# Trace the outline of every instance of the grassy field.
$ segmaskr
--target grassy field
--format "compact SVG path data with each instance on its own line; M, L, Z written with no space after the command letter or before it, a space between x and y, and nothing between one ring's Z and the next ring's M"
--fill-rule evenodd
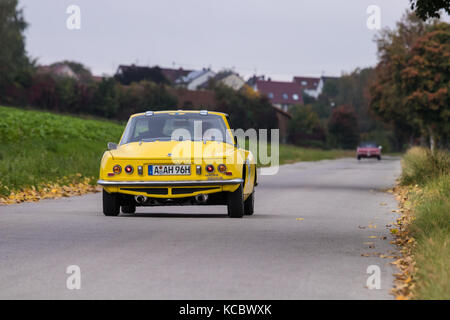
M415 186L410 196L414 219L408 227L410 233L415 240L415 244L411 251L416 263L414 299L450 299L450 167L450 152L441 151L431 154L428 150L420 148L412 148L405 156L403 160L403 172L401 178L401 184Z
M42 183L46 183L64 180L68 183L81 181L86 177L98 177L99 163L108 141L118 141L124 127L107 121L89 120L37 111L28 111L7 107L0 107L0 195L7 196L10 192L32 186L39 188Z
M280 149L279 153L280 157L280 164L284 164L297 162L302 161L316 161L330 159L334 159L346 157L355 157L355 150L325 150L319 149L303 148L295 146L289 145L280 145Z
M64 115L60 115L47 112L26 110L0 106L0 196L7 196L12 191L18 191L31 186L38 188L44 183L75 183L83 181L85 177L93 178L93 184L98 175L99 163L108 141L118 142L123 129L123 125L107 121L92 119L85 119ZM301 161L312 161L350 156L355 156L353 151L307 149L288 145L280 145L280 164Z

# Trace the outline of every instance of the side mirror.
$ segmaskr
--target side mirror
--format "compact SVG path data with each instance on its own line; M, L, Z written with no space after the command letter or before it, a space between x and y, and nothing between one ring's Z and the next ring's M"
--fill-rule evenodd
M381 144L378 148L381 150L382 148Z
M117 149L117 144L112 142L108 142L107 145L108 150L113 150Z
M238 141L237 136L234 136L234 143L237 148L238 146Z

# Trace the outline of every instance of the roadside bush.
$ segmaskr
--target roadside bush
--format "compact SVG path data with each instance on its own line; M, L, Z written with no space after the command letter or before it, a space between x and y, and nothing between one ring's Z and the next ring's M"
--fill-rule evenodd
M277 119L276 112L267 97L263 96L250 96L243 92L237 92L232 89L222 85L218 85L214 89L217 106L215 111L223 112L229 114L232 123L235 128L241 128L245 130L250 128L259 129L272 129L277 128Z
M317 113L312 110L311 106L296 106L291 109L292 119L289 121L288 128L289 141L296 145L310 147L323 148L326 140L324 127L322 127Z
M423 185L430 180L450 173L450 154L448 151L438 150L432 152L428 149L420 147L413 147L403 156L402 165L403 169L401 177L401 184L403 185L416 184Z
M116 82L112 79L103 79L97 86L92 98L91 107L89 113L97 116L111 118L116 117L119 105L117 98Z
M151 110L155 111L167 109L168 108L175 109L177 105L177 99L168 91L164 85L155 84L155 83L147 81L140 81L142 82L132 84L128 86L117 85L118 95L117 97L118 101L118 110L116 118L123 120L127 120L130 114Z
M357 117L356 113L353 108L345 105L334 108L332 113L330 119L328 123L328 131L330 135L328 142L334 147L346 149L351 149L355 148L358 142L359 138L359 133Z

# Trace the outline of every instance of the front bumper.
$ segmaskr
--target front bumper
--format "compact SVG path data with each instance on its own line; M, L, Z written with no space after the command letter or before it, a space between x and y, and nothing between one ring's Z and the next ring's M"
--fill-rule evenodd
M381 157L381 154L377 153L379 154L373 154L361 153L356 155L358 156L356 157L361 158L376 158Z
M99 180L96 182L100 185L107 187L139 186L155 187L168 186L166 187L175 186L211 186L234 185L239 184L245 182L240 177L235 179L213 180L199 180L185 181L181 180L177 181L115 181Z

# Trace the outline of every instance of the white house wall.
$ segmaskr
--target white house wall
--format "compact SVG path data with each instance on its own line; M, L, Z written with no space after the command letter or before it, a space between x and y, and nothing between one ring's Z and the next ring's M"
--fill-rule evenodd
M204 73L198 77L194 79L187 85L187 89L190 90L197 90L197 87L203 84L215 76L215 73L211 71L209 71Z

